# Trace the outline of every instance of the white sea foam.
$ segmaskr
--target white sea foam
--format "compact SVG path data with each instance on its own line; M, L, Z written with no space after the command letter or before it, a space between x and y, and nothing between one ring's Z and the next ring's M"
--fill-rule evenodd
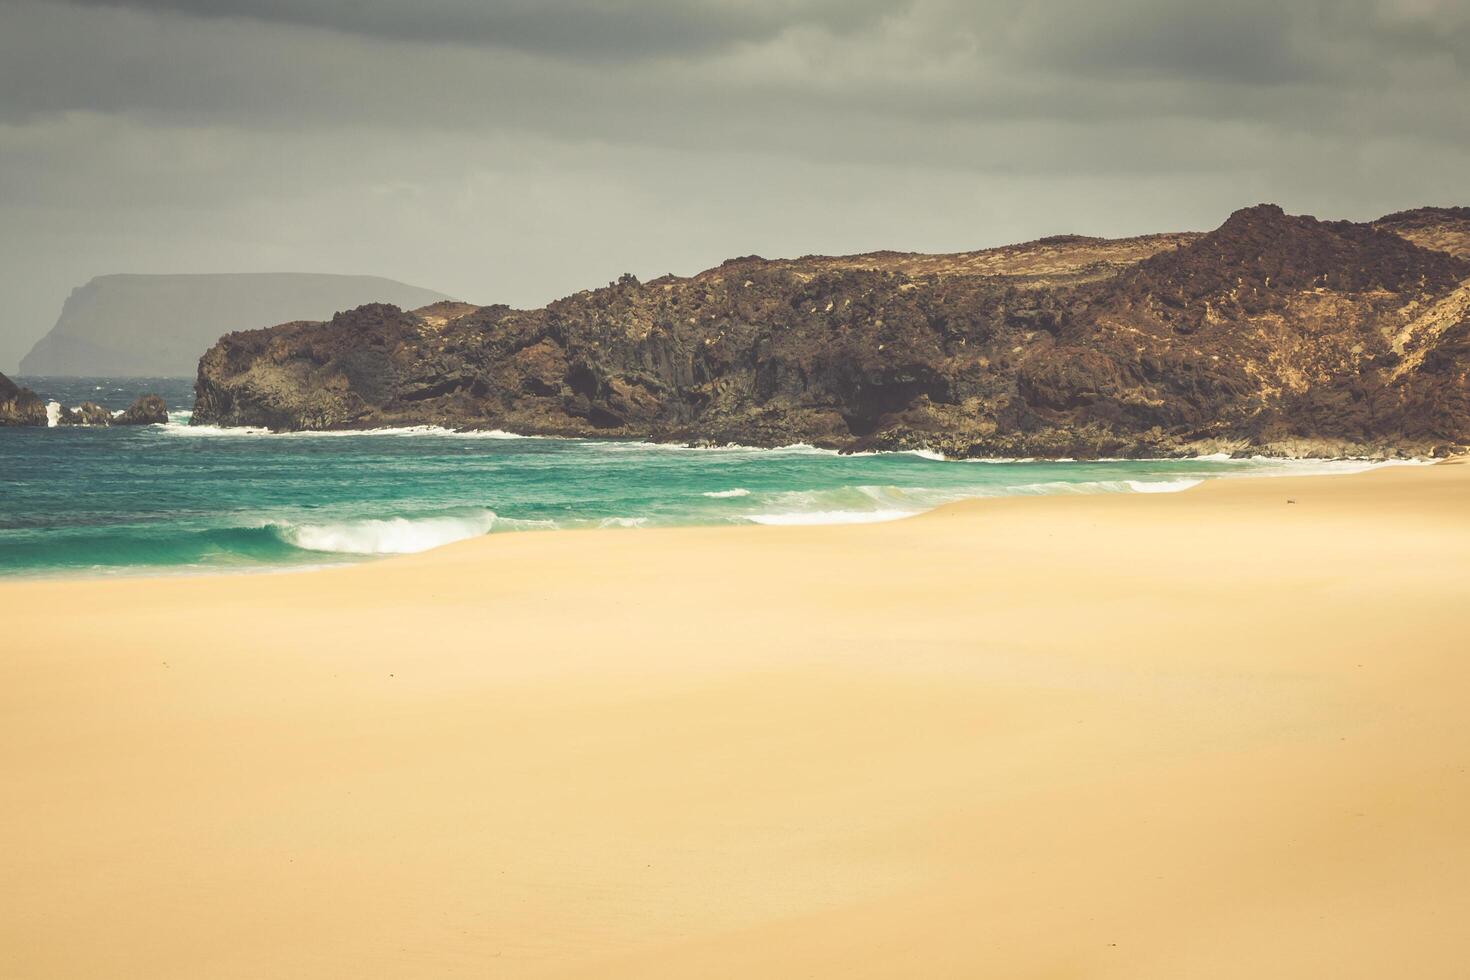
M853 458L865 458L889 456L912 456L933 461L948 461L948 457L937 451L926 449L882 450L868 450L845 453L835 450L824 450L811 447L804 447L815 452L834 455L843 455Z
M1142 493L1164 493L1177 492L1189 489L1203 482L1203 478L1186 478L1172 480L1154 481L1128 480L1124 481L1133 492Z
M556 521L547 519L522 519L508 518L497 514L492 525L498 530L545 530L556 529L561 526Z
M428 436L471 439L510 440L539 438L496 429L460 431L436 426L418 426L369 429L311 430L276 432L264 427L246 426L191 425L186 423L193 413L170 413L170 424L166 430L169 435L211 437L251 437L266 436L283 439L360 437L401 437ZM182 424L174 424L176 415L181 416L179 420Z
M1020 458L1004 457L974 457L972 458L961 458L950 461L965 463L978 464L993 464L998 465L1022 463L1033 463L1039 461L1031 457Z
M416 518L369 519L318 524L301 524L283 523L274 525L276 532L284 541L303 550L362 555L415 553L488 533L496 522L496 515L490 509L462 515Z
M680 443L662 443L643 441L615 440L582 440L577 444L582 447L607 452L632 452L648 450L674 452L709 453L746 453L766 456L774 454L794 454L835 456L841 455L837 450L820 448L808 444L800 443L768 448L749 446L731 443L716 445L695 445Z
M1424 465L1433 461L1408 460L1314 459L1295 459L1254 456L1247 459L1238 459L1231 462L1247 464L1238 471L1219 475L1233 477L1288 476L1340 475L1359 473L1385 466L1400 465Z
M887 486L856 486L814 490L788 491L769 496L763 512L743 515L742 520L759 524L780 525L866 523L894 520L923 512L937 506L972 494L964 490L933 490L922 488Z
M170 436L207 438L222 437L268 436L272 434L269 429L257 427L226 427L211 425L170 424L158 427L156 431Z
M1140 480L1130 479L1070 482L1066 481L1053 481L996 488L986 492L984 496L1078 494L1121 493L1167 493L1184 491L1205 482L1203 477L1156 480Z
M749 496L751 491L747 489L739 487L727 490L703 492L702 496L713 498L735 498Z
M601 519L598 523L598 527L605 528L633 528L646 526L648 519L643 517L611 517Z
M52 400L46 404L47 427L55 427L59 425L60 416L62 408L59 402Z
M319 433L290 433L290 435L329 434L345 434L403 436L426 435L470 439L513 440L543 438L538 436L530 436L499 429L467 430L456 430L435 426L416 426L408 427L364 430L354 433L323 432Z

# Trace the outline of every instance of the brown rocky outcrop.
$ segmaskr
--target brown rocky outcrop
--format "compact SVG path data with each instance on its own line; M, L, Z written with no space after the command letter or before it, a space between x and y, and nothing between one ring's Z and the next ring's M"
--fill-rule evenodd
M785 260L735 259L692 277L620 281L530 310L442 303L409 313L387 305L366 305L322 323L298 322L226 335L199 361L194 422L293 429L358 428L410 424L503 428L525 433L764 445L807 442L846 450L925 447L958 456L1138 456L1224 451L1386 455L1427 453L1470 442L1470 263L1457 244L1470 229L1465 209L1422 209L1363 224L1319 221L1263 205L1237 212L1214 232L1107 241L1068 235L1000 249L940 256L893 253Z
M1391 231L1423 247L1448 252L1463 258L1470 258L1470 207L1426 207L1387 215L1374 223L1376 227Z
M90 401L85 401L75 408L63 407L59 410L58 425L67 426L107 426L113 423L113 413L102 406Z
M133 425L166 424L168 420L167 406L163 398L155 394L146 394L136 399L126 410L111 419L111 425Z
M163 424L168 422L167 407L162 397L155 394L145 394L137 399L125 410L115 415L104 407L89 401L74 408L59 408L57 425L75 425L98 426ZM44 427L49 424L46 404L34 391L17 385L5 375L0 374L0 426L35 426Z
M46 426L48 423L45 403L31 389L20 387L4 375L0 373L0 426Z
M130 426L168 423L167 406L163 399L155 394L145 394L137 399L126 409L115 414L103 406L87 401L74 408L61 407L56 424L66 426Z

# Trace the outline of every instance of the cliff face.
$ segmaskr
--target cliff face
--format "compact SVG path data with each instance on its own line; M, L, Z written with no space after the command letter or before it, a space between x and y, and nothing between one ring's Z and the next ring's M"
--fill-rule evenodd
M1316 221L1264 205L1238 212L1215 232L1113 241L1065 237L982 252L938 257L895 253L788 260L736 259L690 278L621 281L528 311L445 303L407 313L386 304L365 306L321 323L297 322L225 336L200 360L193 421L291 429L423 424L502 428L525 433L773 445L803 441L841 449L928 448L959 456L1111 456L1260 451L1322 454L1428 452L1470 442L1470 259L1414 242L1460 242L1470 219L1451 208L1391 216L1376 225Z
M224 333L300 318L321 318L369 302L387 302L411 308L446 299L442 294L378 277L299 274L234 274L226 275L113 275L97 277L71 293L55 326L20 363L23 376L193 376L200 354Z
M45 404L34 391L17 385L5 375L0 374L0 426L44 426L48 424Z

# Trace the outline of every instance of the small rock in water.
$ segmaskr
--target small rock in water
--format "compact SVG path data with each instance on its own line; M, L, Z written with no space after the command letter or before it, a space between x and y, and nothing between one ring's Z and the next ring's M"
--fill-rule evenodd
M167 406L163 398L155 394L145 394L137 399L125 410L111 421L115 425L135 425L164 424L168 422Z

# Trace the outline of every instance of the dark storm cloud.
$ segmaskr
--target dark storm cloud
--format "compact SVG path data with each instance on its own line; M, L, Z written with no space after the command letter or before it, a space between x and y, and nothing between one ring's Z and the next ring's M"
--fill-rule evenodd
M691 272L735 253L969 248L1067 231L1110 235L1215 224L1238 205L1273 199L1293 210L1360 219L1426 202L1470 204L1470 4L1460 0L1050 0L694 0L518 0L423 3L257 0L141 0L77 3L0 0L0 290L10 319L0 321L0 370L48 327L68 289L94 274L121 271L316 270L383 274L484 301L533 304L625 272Z
M901 10L904 4L890 0L583 0L442 0L426 3L391 0L327 0L305 3L295 0L81 0L86 4L178 12L210 17L241 18L322 28L384 39L481 44L575 58L618 60L671 54L691 55L740 43L764 41L790 27L810 24L838 32L864 27L883 12Z
M812 16L797 18L765 43L622 65L549 58L536 51L400 43L272 24L53 5L11 5L19 29L0 35L0 118L15 121L70 111L94 111L172 121L274 127L377 125L393 129L490 128L662 145L744 148L808 156L913 156L917 144L929 164L987 167L998 158L1025 159L1024 147L997 128L1135 126L1153 119L1163 129L1210 119L1339 131L1363 121L1381 132L1420 124L1420 116L1464 116L1464 103L1447 97L1445 77L1413 78L1429 66L1406 38L1434 19L1404 17L1393 52L1364 58L1351 37L1334 35L1320 6L1241 3L1224 10L1136 0L1112 4L941 3L930 0L853 30L852 18L835 34ZM1143 135L1134 156L1149 173L1186 151ZM544 4L548 26L567 17L563 4ZM1056 136L1037 133L1048 152L1032 165L1048 167ZM1424 132L1454 132L1441 124Z
M1196 80L1252 84L1275 84L1303 81L1313 76L1315 67L1298 45L1304 12L1282 3L1233 2L1182 8L1177 4L1118 2L1086 5L1066 11L1066 16L1037 17L1026 32L1027 54L1058 71L1085 77Z

